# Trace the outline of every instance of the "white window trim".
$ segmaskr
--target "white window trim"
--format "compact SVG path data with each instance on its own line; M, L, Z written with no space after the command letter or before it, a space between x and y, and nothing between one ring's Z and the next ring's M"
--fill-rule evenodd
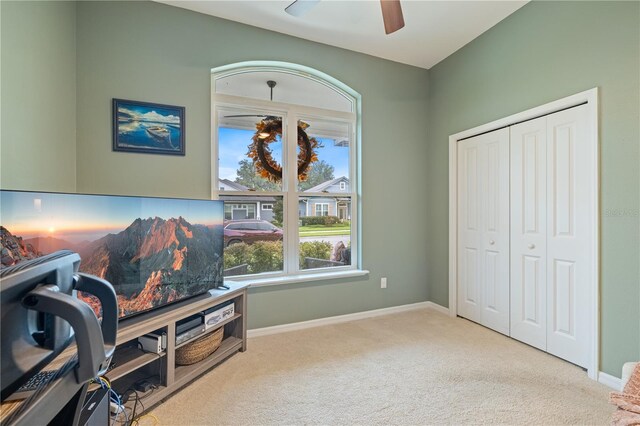
M273 209L273 204L267 203L263 204L261 204L261 210L268 211L272 211Z
M284 242L288 255L286 259L283 272L268 273L230 277L224 281L236 282L249 281L255 285L273 285L367 275L368 271L360 269L362 262L362 252L360 246L362 232L359 212L361 205L361 97L357 92L335 79L314 69L293 64L264 61L253 61L213 69L211 79L211 111L212 159L218 158L217 139L218 109L238 108L255 110L260 109L266 110L270 113L282 113L283 120L288 123L284 133L293 134L297 133L297 124L292 120L286 120L288 115L302 119L306 116L345 122L351 124L350 165L349 179L352 184L348 193L351 199L351 218L352 232L351 245L353 257L351 265L323 269L297 270L299 251L299 232L296 220L287 220ZM343 112L305 106L286 104L215 93L216 80L238 72L263 71L267 69L276 70L297 74L328 85L353 101L354 112ZM286 188L297 184L295 174L288 174L289 183L284 184L283 192L260 192L260 196L283 196L285 218L298 218L298 200L301 195L286 197ZM217 161L212 161L212 174L211 179L212 199L219 199L220 191L216 189L219 176ZM288 150L283 161L283 167L297 163L295 150ZM257 192L241 191L233 191L233 195L249 195L255 197ZM345 196L344 192L339 193L323 193L322 196Z
M313 270L307 273L273 276L264 276L267 274L261 274L252 276L232 277L225 279L225 283L235 284L250 283L252 287L259 287L279 285L299 283L305 283L331 279L340 279L364 276L368 275L370 271L361 269L335 270L339 268L332 268L328 270Z
M329 203L314 203L315 211L315 212L314 216L318 217L319 216L326 216L323 214L325 210L325 205L326 207L327 217L329 214ZM321 206L321 210L320 215L318 215L318 206Z
M339 184L339 186L340 190L344 191L346 188L346 182L342 181Z

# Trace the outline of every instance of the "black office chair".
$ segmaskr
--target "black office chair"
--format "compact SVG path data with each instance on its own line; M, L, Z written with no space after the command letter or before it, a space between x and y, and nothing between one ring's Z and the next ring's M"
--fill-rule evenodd
M117 301L114 289L108 282L94 276L78 273L80 255L69 251L61 251L25 262L0 270L0 286L1 340L0 344L1 372L0 384L2 401L7 400L22 385L44 368L75 340L76 353L41 386L30 395L20 406L3 420L2 424L22 424L27 425L52 423L77 424L89 381L105 372L115 349L117 330ZM74 297L74 290L90 293L98 298L102 307L102 323L98 320L93 310L85 303Z

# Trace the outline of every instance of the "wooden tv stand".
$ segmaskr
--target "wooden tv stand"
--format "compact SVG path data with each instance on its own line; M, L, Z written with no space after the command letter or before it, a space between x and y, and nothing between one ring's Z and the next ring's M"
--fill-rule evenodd
M230 290L211 290L206 294L122 321L119 325L116 350L113 359L114 368L108 371L105 375L111 382L113 387L119 394L123 394L141 380L146 380L156 387L146 392L137 392L146 410L237 352L245 352L247 343L246 333L247 327L247 284L229 284ZM233 301L235 305L235 314L221 323L205 331L205 335L224 325L224 338L219 348L203 361L187 366L176 365L175 360L176 349L202 336L202 334L189 341L176 345L176 322L195 314L229 301ZM144 353L137 345L137 337L156 331L165 332L167 336L167 348L162 354ZM126 404L129 408L133 408L135 398L131 398ZM136 415L142 412L139 403Z

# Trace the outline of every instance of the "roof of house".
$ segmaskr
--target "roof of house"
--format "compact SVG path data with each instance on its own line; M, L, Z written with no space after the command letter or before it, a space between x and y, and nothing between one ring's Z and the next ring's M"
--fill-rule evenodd
M249 188L245 186L227 179L219 179L219 182L236 190L241 191L245 191L249 190Z
M277 197L267 196L254 196L236 195L232 195L231 196L232 192L227 192L229 193L219 194L222 200L226 202L238 202L242 204L261 202L262 203L268 203L270 204L278 201Z
M349 183L349 179L344 176L342 176L332 180L326 181L320 184L306 190L303 192L322 192L331 186L338 184L341 181L345 181L343 182Z

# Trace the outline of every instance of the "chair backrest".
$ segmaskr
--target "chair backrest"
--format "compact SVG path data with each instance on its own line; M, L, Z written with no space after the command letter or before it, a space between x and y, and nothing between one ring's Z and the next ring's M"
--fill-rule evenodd
M0 354L1 362L0 383L2 400L12 393L31 376L41 369L70 344L71 333L70 324L59 317L29 309L24 302L25 297L40 286L46 285L55 286L58 293L71 297L74 286L74 278L80 263L80 255L69 251L61 251L27 261L0 270Z
M118 308L116 294L111 284L96 276L78 273L80 256L70 251L60 251L52 254L18 264L0 271L1 347L1 371L2 401L51 361L68 345L73 337L76 343L78 359L75 375L77 384L84 383L105 372L115 349L118 323ZM100 303L102 311L102 323L99 322L93 309L74 295L73 289L94 295ZM71 327L75 333L72 337Z

